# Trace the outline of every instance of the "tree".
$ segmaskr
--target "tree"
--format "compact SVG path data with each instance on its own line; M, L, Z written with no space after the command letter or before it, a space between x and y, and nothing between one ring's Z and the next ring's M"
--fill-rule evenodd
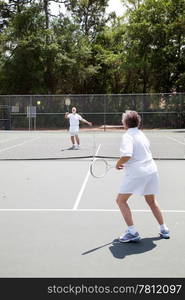
M95 65L99 65L99 71L95 80L95 84L94 89L98 91L98 93L121 93L123 90L124 74L122 66L124 59L124 45L125 25L121 23L119 19L116 21L114 16L112 16L112 21L111 25L105 27L104 31L98 35L96 40L93 46L93 50L95 61Z
M98 32L102 31L105 24L107 20L105 16L105 10L108 5L108 0L65 0L65 4L67 8L71 13L71 15L74 20L74 22L80 25L80 28L84 35L90 38L90 39L94 39L96 36Z
M67 17L62 16L54 26L54 30L57 42L60 48L60 53L58 56L58 65L59 89L57 90L67 91L71 93L91 93L95 92L94 85L94 79L97 75L99 70L99 65L96 65L93 52L93 46L96 42L96 38L99 33L103 31L107 19L104 16L107 1L76 1L65 1L66 7L71 12Z
M154 0L146 0L140 3L139 7L130 12L127 30L126 38L128 42L127 47L127 64L128 70L127 74L133 74L134 78L137 73L137 83L136 90L139 92L156 91L154 92L166 91L170 91L172 87L177 86L180 74L184 68L184 43L185 5L185 1L165 0L156 1ZM178 83L178 89L180 89L180 85Z
M0 85L1 92L21 94L21 93L26 94L32 93L38 91L44 91L44 84L43 80L44 66L43 61L45 42L43 38L43 19L40 6L37 4L26 8L20 13L14 15L11 20L8 27L2 36L2 46L4 50L3 56L1 60Z

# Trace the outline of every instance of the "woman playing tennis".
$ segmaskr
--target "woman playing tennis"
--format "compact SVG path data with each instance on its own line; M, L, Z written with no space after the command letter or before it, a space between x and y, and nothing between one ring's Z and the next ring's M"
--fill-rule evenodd
M119 170L124 168L124 176L122 184L121 184L119 193L116 200L120 210L127 225L128 229L119 239L120 242L140 241L139 233L134 225L132 214L127 202L130 196L133 194L139 195L144 197L159 225L160 229L160 236L166 239L170 237L168 228L164 222L164 218L154 195L159 192L159 180L157 167L152 157L150 149L150 144L147 138L139 128L141 120L139 114L135 111L128 111L122 115L122 122L126 133L123 135L120 148L120 158L117 162L116 167Z

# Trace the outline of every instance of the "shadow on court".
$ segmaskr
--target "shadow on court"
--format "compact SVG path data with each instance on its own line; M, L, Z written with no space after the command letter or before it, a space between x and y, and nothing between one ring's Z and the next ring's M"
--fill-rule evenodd
M114 257L118 259L122 259L129 255L145 253L145 252L153 250L157 245L153 242L156 241L161 240L161 237L153 237L149 238L144 238L139 242L120 243L118 239L116 239L111 242L92 249L83 253L82 254L82 255L86 255L105 247L111 245L109 248L110 251Z

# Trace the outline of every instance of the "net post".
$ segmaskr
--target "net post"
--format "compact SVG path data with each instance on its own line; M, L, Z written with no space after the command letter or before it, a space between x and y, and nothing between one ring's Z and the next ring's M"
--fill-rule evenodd
M105 94L103 95L104 107L104 133L106 130L106 105Z
M34 118L34 130L36 130L36 115Z
M180 128L182 128L182 95L180 92Z
M29 132L31 129L31 119L30 110L32 103L31 97L30 95L29 108L28 114L29 124Z
M31 122L30 113L28 116L29 128L29 132L31 129Z
M11 124L12 126L11 122L12 124L11 119L11 103L10 99L11 99L9 94L9 106L8 110L9 120L9 128L11 131Z

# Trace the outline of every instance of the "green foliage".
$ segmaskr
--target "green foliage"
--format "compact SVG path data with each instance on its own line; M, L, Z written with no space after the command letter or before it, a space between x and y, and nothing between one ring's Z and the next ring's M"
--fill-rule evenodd
M49 15L49 6L50 0L46 1L44 6L42 1L29 1L14 1L14 6L10 6L8 1L0 1L0 93L10 94L59 93L86 93L135 93L158 92L169 92L173 88L180 92L184 90L185 78L185 1L179 0L123 0L124 6L127 10L123 12L123 17L118 17L113 13L107 16L105 12L108 0L64 0L67 10L67 15L60 14L55 18Z
M185 13L185 1L162 0L158 1L152 0L145 0L139 7L131 12L129 16L129 21L127 27L127 31L126 38L128 42L127 61L127 68L130 70L129 75L129 79L135 79L137 73L138 86L134 88L141 92L154 91L158 92L163 91L169 92L171 88L175 87L180 91L184 88L178 84L177 79L184 68L184 46L183 48L185 33L184 29ZM180 64L182 68L180 72L179 68ZM132 86L130 91L133 92Z

